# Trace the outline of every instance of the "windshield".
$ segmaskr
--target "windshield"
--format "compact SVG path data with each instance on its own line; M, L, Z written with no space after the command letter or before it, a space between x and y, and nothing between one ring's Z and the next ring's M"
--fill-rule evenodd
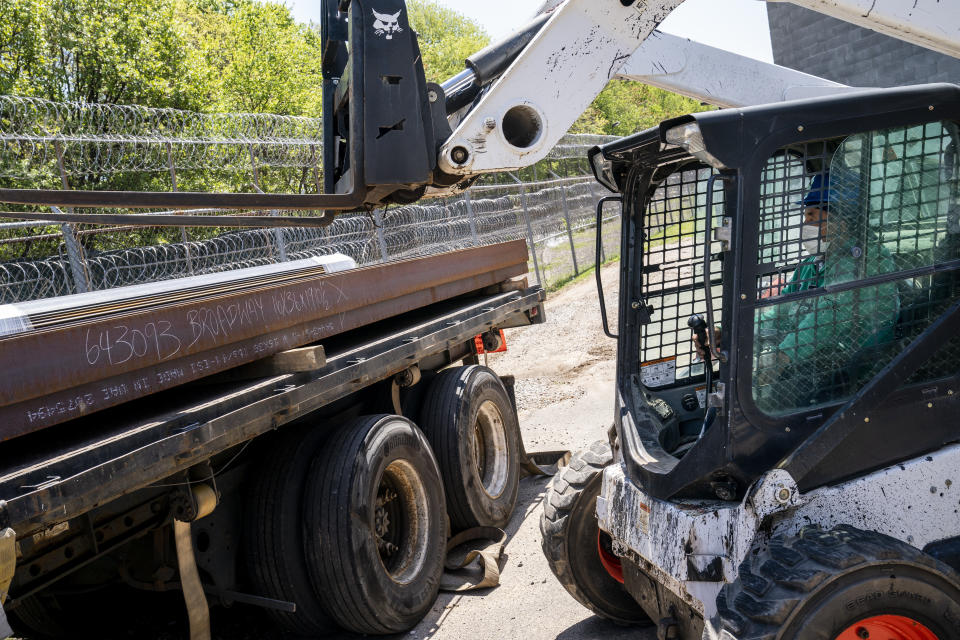
M761 304L755 312L751 399L767 415L794 413L849 399L937 318L957 295L952 263L960 254L957 196L957 127L952 123L935 123L865 132L839 138L797 144L772 156L762 177L758 291ZM910 382L928 381L955 371L960 341L955 338L942 346Z

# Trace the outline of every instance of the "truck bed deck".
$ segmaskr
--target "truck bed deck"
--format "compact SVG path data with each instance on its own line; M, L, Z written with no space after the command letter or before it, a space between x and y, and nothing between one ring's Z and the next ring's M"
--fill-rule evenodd
M0 465L0 527L13 526L19 537L34 532L161 480L348 395L377 380L385 379L428 357L440 355L490 328L528 325L544 295L539 287L520 291L467 295L441 302L323 341L327 354L326 366L314 372L281 375L245 381L213 378L156 394L4 443L5 454Z

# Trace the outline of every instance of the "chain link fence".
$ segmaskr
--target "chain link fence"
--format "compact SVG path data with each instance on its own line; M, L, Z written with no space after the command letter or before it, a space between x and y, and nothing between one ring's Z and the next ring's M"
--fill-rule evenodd
M549 289L594 266L595 202L607 192L594 181L585 160L588 148L612 139L606 136L568 135L536 166L517 173L486 176L461 196L365 213L340 215L326 228L218 229L79 225L32 222L0 222L0 305L282 262L339 252L350 256L362 265L517 239L526 239L530 251L530 278ZM8 186L36 186L58 180L64 187L76 182L89 185L146 176L152 189L162 179L176 190L178 177L232 176L226 185L258 185L270 171L274 182L304 193L320 183L321 129L319 119L253 114L205 114L127 106L62 104L0 95L0 178ZM607 209L603 237L603 260L616 259L619 249L619 212Z

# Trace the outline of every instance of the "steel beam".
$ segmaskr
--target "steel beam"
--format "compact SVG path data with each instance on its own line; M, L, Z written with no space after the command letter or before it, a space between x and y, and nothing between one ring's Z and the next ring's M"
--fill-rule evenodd
M143 297L127 297L112 303L101 292L71 296L72 307L50 311L50 303L17 305L19 331L0 338L0 442L170 388L443 300L481 289L527 272L527 247L522 240L420 258L401 260L334 273L301 274L292 278L256 279L251 282L158 295L149 284Z

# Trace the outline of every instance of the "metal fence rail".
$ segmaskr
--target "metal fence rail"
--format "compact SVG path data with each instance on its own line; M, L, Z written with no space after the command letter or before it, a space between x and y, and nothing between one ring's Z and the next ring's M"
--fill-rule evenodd
M33 222L0 223L0 305L242 268L338 252L352 256L360 265L522 238L531 246L531 278L548 287L593 266L594 206L604 191L588 174L585 158L587 149L612 137L568 134L526 180L510 173L487 177L461 196L363 214L341 215L327 228L286 228L246 230L52 224ZM256 185L260 168L315 174L320 171L320 119L253 114L207 114L114 105L82 105L0 96L0 177L11 181L71 178L77 176L158 173L175 184L178 171L234 171ZM611 213L604 234L605 258L618 252L618 216Z

